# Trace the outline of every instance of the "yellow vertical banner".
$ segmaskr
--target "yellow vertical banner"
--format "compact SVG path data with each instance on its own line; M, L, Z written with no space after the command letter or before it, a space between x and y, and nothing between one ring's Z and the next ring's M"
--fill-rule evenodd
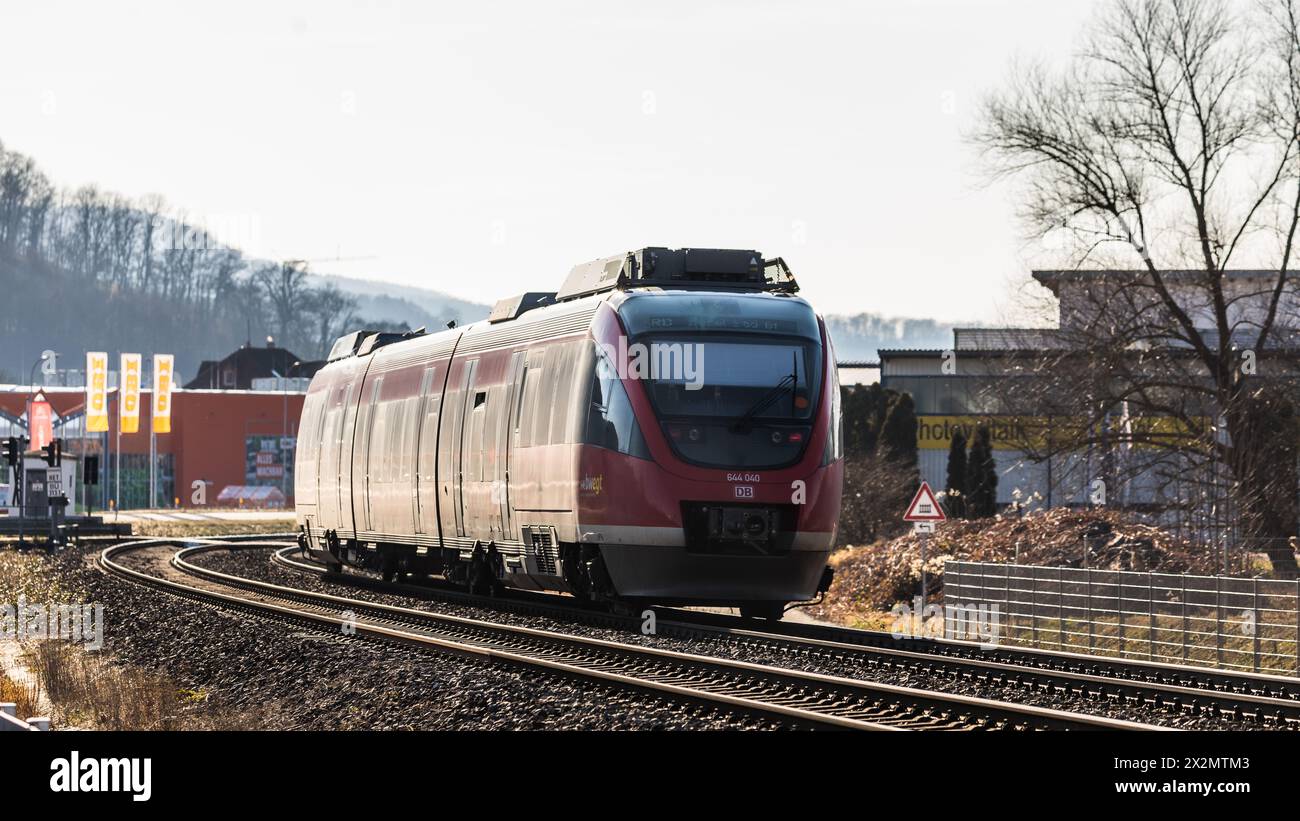
M107 352L86 352L86 432L106 432L108 428L107 387Z
M154 366L153 377L152 429L154 433L169 433L171 429L170 421L173 383L173 355L165 354L155 354L153 362Z
M122 353L120 360L119 401L119 428L121 433L135 433L139 431L140 409L140 396L142 359L139 353Z

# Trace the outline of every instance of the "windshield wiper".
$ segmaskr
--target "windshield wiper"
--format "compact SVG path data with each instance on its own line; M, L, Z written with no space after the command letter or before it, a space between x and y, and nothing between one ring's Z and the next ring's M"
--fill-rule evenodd
M732 426L732 430L738 433L748 433L752 428L756 416L775 404L787 391L794 395L798 382L797 354L792 354L792 372L785 376L741 416L736 421ZM794 411L792 407L792 416Z

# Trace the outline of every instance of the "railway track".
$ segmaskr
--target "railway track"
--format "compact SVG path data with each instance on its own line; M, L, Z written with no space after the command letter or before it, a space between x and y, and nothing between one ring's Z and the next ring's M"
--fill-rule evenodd
M1165 710L1280 728L1300 729L1300 679L1020 647L986 647L970 642L934 639L899 639L888 633L822 625L780 623L756 630L754 621L733 616L674 608L657 608L657 634L683 638L715 637L725 641L744 642L813 659L859 661L886 669L909 667L936 678L972 679L1010 686L1086 695L1096 700L1149 704ZM502 600L422 585L387 584L365 576L330 574L318 563L293 559L294 547L277 550L272 559L283 568L347 581L351 584L383 592L412 592L473 605L503 608L517 612L580 621L597 626L638 630L639 620L557 604L554 596L534 595Z
M175 540L148 540L109 547L100 554L99 564L106 572L193 600L352 637L393 642L641 690L800 727L876 730L939 729L1163 729L1133 722L927 690L854 680L776 667L627 644L519 626L490 623L315 592L229 575L193 564L188 559L199 553L238 546L239 542L207 540L179 550L171 558L172 573L161 575L129 567L117 559L128 552L175 547ZM260 542L246 539L244 546L257 546Z

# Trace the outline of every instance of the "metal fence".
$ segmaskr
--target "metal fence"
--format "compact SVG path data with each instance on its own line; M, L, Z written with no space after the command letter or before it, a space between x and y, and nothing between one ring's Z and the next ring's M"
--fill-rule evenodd
M43 731L49 729L50 722L48 718L42 717L31 718L24 720L17 718L16 704L11 702L0 703L0 732L7 731Z
M945 564L943 594L945 607L997 607L999 641L1052 649L1288 675L1300 675L1300 581L1281 580L949 561Z

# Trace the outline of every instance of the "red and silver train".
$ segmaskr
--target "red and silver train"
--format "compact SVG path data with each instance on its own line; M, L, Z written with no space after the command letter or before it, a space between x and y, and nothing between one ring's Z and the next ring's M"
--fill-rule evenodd
M332 566L348 565L380 571L388 580L404 574L438 575L483 592L504 586L554 591L626 605L644 603L738 606L746 615L778 619L786 603L811 599L831 583L826 560L835 539L843 479L839 390L831 344L823 321L802 298L785 262L750 251L649 248L577 266L557 293L531 293L499 302L486 321L429 334L352 333L336 341L326 366L312 379L302 412L295 467L297 517L302 547Z

